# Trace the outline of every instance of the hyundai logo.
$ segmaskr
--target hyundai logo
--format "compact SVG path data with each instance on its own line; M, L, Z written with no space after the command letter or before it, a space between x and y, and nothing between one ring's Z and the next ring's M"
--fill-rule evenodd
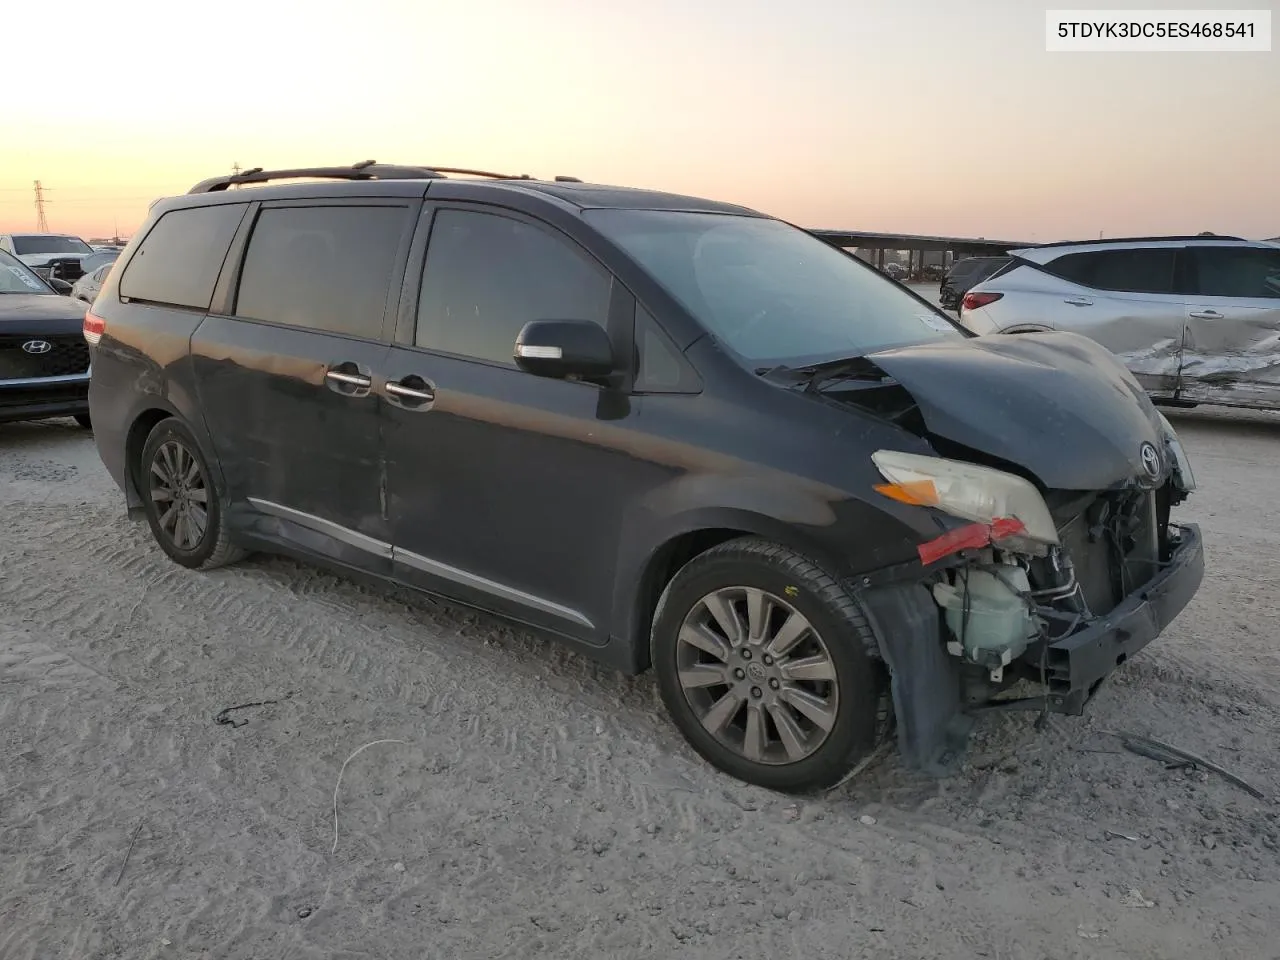
M1154 479L1159 477L1161 470L1161 459L1157 449L1151 442L1144 442L1140 448L1140 458L1142 467L1148 476Z
M27 353L36 355L48 353L52 350L52 344L47 341L41 340L31 340L22 344L21 349Z

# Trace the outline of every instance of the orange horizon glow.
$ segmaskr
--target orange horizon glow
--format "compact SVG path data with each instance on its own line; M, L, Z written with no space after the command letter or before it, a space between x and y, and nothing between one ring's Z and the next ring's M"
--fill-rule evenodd
M371 0L359 6L262 0L249 12L201 1L127 0L108 8L75 0L59 7L59 23L92 23L84 54L58 78L47 43L17 45L5 63L10 95L0 131L0 232L31 231L36 225L33 180L44 184L49 230L93 237L128 236L143 222L150 202L232 168L337 165L361 160L466 166L663 189L745 204L808 227L964 236L1037 242L1066 238L1212 231L1261 238L1280 235L1275 169L1280 153L1280 54L1046 54L1043 7L1015 0L947 4L931 1L707 0L703 3L555 0L535 4L496 0L475 8L402 0ZM49 16L36 4L5 11L8 38L47 36ZM1238 6L1199 0L1201 8Z

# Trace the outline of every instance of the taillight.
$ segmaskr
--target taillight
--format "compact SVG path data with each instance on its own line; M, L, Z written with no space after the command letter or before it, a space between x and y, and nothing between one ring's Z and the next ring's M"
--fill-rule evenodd
M99 342L105 330L106 320L87 310L83 322L83 336L88 344L96 346Z
M983 307L1004 297L1002 293L982 292L970 292L965 294L962 303L962 310L973 310Z

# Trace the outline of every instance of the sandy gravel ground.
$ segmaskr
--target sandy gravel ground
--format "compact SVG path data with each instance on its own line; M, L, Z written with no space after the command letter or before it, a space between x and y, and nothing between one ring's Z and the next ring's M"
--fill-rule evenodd
M1055 718L1039 732L1025 715L983 718L963 775L938 783L904 772L892 756L855 785L803 803L739 784L704 767L662 716L651 676L625 680L553 645L482 616L393 589L369 588L281 559L259 559L207 575L174 567L124 513L88 436L68 422L0 426L0 959L558 958L769 957L984 958L998 960L1280 957L1280 808L1206 773L1173 769L1120 751L1104 730L1144 732L1212 757L1273 795L1280 789L1275 747L1280 729L1280 495L1280 418L1195 412L1177 417L1202 489L1181 513L1205 525L1210 571L1199 597L1165 637L1124 667L1085 719ZM342 762L360 746L381 739L345 767L336 850L332 801ZM240 727L213 722L221 708L264 699L278 702L233 713Z

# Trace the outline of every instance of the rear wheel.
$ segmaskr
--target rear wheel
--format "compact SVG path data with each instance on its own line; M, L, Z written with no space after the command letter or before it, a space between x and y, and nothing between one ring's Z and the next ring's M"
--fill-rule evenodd
M138 473L139 489L150 528L161 548L177 563L193 569L212 569L244 557L244 551L230 542L224 521L221 503L207 464L192 434L179 420L171 418L162 421L154 427L143 447Z
M711 764L749 783L787 792L801 792L831 786L846 777L877 745L887 708L883 669L871 654L875 638L859 609L839 583L812 560L783 546L751 537L721 544L690 561L671 581L659 602L652 633L652 653L661 692L671 717L692 746Z

